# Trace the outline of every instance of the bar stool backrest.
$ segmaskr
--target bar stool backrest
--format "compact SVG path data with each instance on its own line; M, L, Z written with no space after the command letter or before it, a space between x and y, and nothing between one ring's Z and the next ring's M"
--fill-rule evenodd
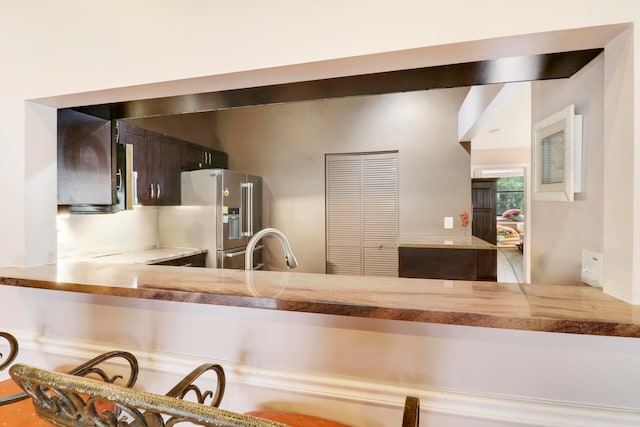
M21 364L14 364L10 369L10 375L29 395L33 401L38 416L59 426L78 427L93 425L117 426L124 425L146 425L154 427L172 426L182 422L189 422L195 425L215 427L287 427L283 424L247 415L224 410L204 404L186 401L173 397L136 390L118 385L32 367Z

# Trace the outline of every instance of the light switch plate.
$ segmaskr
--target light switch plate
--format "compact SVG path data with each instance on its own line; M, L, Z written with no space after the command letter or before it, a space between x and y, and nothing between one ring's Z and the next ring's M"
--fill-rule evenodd
M581 279L583 283L596 287L602 287L602 271L603 255L592 251L582 250L582 262Z
M453 217L444 217L444 228L447 229L453 229Z

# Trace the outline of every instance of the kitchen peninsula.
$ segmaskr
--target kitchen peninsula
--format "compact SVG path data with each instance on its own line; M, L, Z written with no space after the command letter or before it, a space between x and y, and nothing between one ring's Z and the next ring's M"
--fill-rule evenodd
M640 308L606 295L599 289L587 286L523 285L465 281L346 276L302 273L168 267L136 264L121 264L86 262L62 262L55 264L25 268L13 267L0 269L0 285L88 294L276 310L431 323L536 331L611 336L640 337Z
M497 281L497 247L475 236L451 235L453 236L415 236L401 239L398 249L400 277L415 278L484 281Z

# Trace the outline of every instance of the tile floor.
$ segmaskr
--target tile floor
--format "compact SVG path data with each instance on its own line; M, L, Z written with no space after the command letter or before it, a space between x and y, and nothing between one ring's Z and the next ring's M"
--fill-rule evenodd
M522 253L515 247L499 247L497 257L497 276L498 282L505 283L522 283L523 272L522 269Z

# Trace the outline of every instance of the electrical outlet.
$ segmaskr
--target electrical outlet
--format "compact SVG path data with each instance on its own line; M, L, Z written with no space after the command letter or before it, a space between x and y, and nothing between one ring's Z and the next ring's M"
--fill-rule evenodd
M444 217L444 228L447 229L453 229L453 217Z
M597 253L585 250L582 250L582 270L581 279L583 283L596 287L602 287L602 268L603 258L602 254Z

